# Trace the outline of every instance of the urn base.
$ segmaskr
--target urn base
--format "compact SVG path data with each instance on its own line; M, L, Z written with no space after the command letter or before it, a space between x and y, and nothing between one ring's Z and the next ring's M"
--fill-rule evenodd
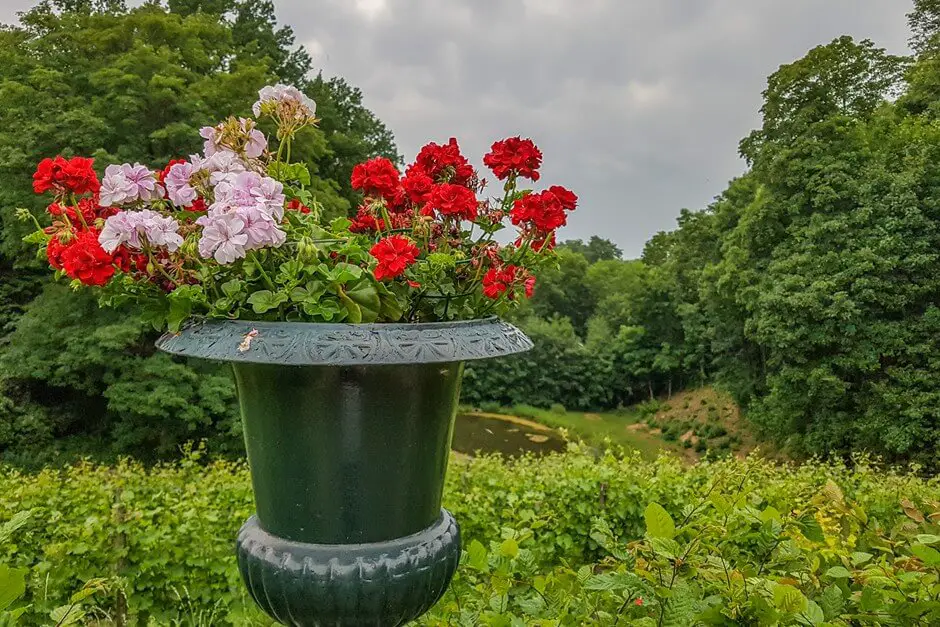
M240 530L236 544L239 569L253 599L270 616L281 623L297 627L335 627L358 626L396 627L417 618L433 606L444 594L458 565L461 550L459 527L451 514L442 508L440 518L431 526L416 534L383 542L356 544L314 544L290 541L271 534L262 529L256 516L252 516Z

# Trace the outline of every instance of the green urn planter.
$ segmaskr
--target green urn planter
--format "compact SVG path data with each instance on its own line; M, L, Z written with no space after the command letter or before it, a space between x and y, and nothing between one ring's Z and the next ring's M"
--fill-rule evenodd
M298 626L401 625L422 615L442 597L456 569L460 554L460 531L454 517L440 506L464 362L522 352L532 347L528 338L513 326L494 318L464 322L413 324L319 324L239 321L214 321L190 326L178 334L163 335L157 347L172 354L231 362L234 368L257 511L243 526L235 543L239 568L252 597L267 614L284 624Z

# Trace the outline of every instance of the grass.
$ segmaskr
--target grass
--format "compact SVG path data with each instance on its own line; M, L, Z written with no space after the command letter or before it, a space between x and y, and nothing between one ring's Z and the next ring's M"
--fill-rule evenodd
M553 428L567 430L571 439L580 439L593 446L603 446L608 439L612 444L628 449L639 451L643 458L652 460L664 449L675 451L681 450L679 446L669 443L645 430L631 430L630 426L641 422L642 418L640 412L627 410L619 412L597 413L587 413L568 411L561 411L559 407L552 410L541 409L527 405L517 405L510 408L501 408L490 413L527 418Z

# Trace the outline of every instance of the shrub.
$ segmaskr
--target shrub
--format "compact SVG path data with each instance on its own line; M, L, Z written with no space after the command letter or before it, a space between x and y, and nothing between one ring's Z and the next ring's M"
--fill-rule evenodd
M479 408L482 412L491 413L498 413L502 411L503 407L499 403L493 402L483 402L479 404Z
M792 580L802 596L786 591L801 608L804 597L830 612L820 599L833 582L839 586L846 613L857 610L862 582L875 586L864 602L889 598L896 584L912 599L922 600L912 580L930 589L931 534L938 533L928 517L940 496L940 482L876 468L859 459L852 470L841 464L774 465L757 459L709 461L689 467L669 455L647 463L635 455L595 454L575 446L566 454L510 460L490 456L451 462L444 502L462 524L466 560L450 593L424 624L509 624L515 615L517 625L556 615L563 625L614 624L589 608L615 615L627 592L642 594L650 611L675 611L664 595L655 596L638 582L663 568L664 551L688 551L690 568L704 573L694 578L682 568L671 593L702 613L718 601L751 612L774 586L767 582L750 585L751 578ZM176 464L163 464L148 468L128 460L112 466L85 464L31 474L0 466L0 512L28 511L31 515L12 544L0 545L0 564L29 569L24 625L40 624L90 578L118 577L127 591L128 624L171 624L187 615L179 596L196 609L216 608L212 625L244 625L258 616L238 576L231 541L253 508L248 472L244 462L203 461L195 451ZM627 551L622 544L643 538L647 508L654 500L677 521L674 541L645 541ZM731 570L748 574L748 594L739 588L723 591L713 573L716 546ZM848 509L833 509L834 500L814 500L830 484L837 486ZM800 522L812 536L796 536L797 522L789 512L814 512L821 531L806 518ZM566 587L571 585L568 611L555 604ZM112 617L116 609L114 597L96 600ZM547 606L530 600L544 581ZM648 572L633 567L632 552L649 563ZM867 570L885 566L888 578L873 578ZM826 573L838 565L850 572L848 578ZM470 618L459 621L455 595ZM878 546L873 534L884 534L895 539ZM860 552L878 555L857 565ZM502 587L508 576L518 578L518 584ZM864 530L852 516L865 516ZM690 543L697 537L711 548ZM490 620L495 611L506 619Z
M568 413L564 405L557 403L551 404L550 411L553 413L558 414L562 414Z
M654 415L663 409L663 404L657 400L653 399L638 404L635 408L639 415L643 417Z

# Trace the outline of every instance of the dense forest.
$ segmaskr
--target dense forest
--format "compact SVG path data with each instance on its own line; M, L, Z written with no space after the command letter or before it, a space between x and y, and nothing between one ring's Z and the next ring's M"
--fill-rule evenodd
M714 382L732 393L757 431L795 456L870 450L892 461L914 460L935 468L940 426L940 0L918 0L910 17L914 57L892 56L872 42L842 37L775 71L766 82L761 126L741 141L740 151L749 168L705 209L682 211L675 230L654 235L638 260L625 260L615 245L599 237L562 244L558 269L539 277L535 297L516 318L537 344L531 354L469 368L463 400L603 410L668 395L681 388ZM181 0L129 9L118 0L51 0L22 15L21 25L0 30L0 117L0 374L0 450L8 461L46 462L71 452L132 453L146 460L175 453L186 440L208 438L215 453L240 451L233 385L226 369L181 361L153 351L154 334L131 312L99 311L93 298L49 281L20 240L23 232L15 207L39 208L29 188L35 162L52 153L94 155L98 164L136 160L154 167L196 150L192 137L219 111L246 112L260 86L275 80L296 83L317 101L321 127L300 149L316 179L317 198L333 213L349 212L359 201L348 182L353 164L375 154L398 158L391 132L362 105L361 93L341 79L318 76L289 28L276 26L272 3L265 0Z
M841 37L780 68L769 77L764 95L763 124L740 142L740 153L750 167L703 211L682 210L676 230L657 234L648 242L640 260L623 261L615 247L600 239L566 245L557 273L542 277L524 326L536 340L536 350L527 356L471 369L465 400L539 404L560 403L570 408L610 408L707 382L715 382L735 395L756 431L796 456L870 450L890 460L916 460L935 468L940 437L940 39L940 2L919 0L909 17L915 58L892 56L871 42Z

